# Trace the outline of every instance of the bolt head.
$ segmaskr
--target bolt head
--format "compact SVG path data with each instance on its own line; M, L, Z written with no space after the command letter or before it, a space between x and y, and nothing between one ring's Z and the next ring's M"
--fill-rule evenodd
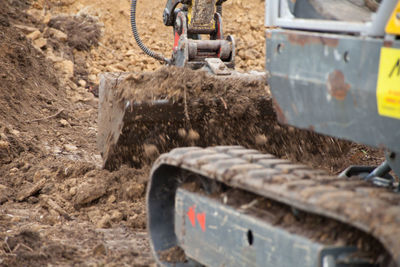
M397 20L400 20L400 12L397 12L396 17Z

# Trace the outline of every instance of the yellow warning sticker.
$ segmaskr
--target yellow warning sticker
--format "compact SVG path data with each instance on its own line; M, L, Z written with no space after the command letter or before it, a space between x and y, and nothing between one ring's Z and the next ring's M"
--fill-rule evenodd
M377 88L377 99L378 113L383 116L400 119L400 49L382 47L381 52L379 70Z
M396 35L400 35L400 16L399 18L400 10L400 0L399 0L396 7L392 13L391 17L388 22L386 26L386 33Z

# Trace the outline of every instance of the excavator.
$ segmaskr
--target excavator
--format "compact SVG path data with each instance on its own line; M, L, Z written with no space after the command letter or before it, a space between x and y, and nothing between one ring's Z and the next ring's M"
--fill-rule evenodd
M334 175L266 153L236 145L176 147L163 153L152 163L146 201L150 244L155 259L160 266L307 266L323 267L400 266L400 184L398 178L400 174L400 0L265 0L266 73L241 73L235 70L235 39L231 36L224 37L222 4L227 0L168 0L163 15L164 24L173 28L173 53L170 59L152 51L142 43L136 27L136 0L132 0L132 27L135 39L146 54L174 68L190 69L191 80L197 75L224 84L232 80L240 86L256 84L269 88L262 92L266 98L257 96L257 109L273 102L273 109L259 113L263 116L273 113L281 125L289 125L306 131L379 148L385 151L385 159L379 166L350 166L339 175ZM112 169L125 162L134 160L139 150L131 148L148 137L141 136L143 119L157 125L154 129L169 130L170 120L164 129L159 121L172 118L176 121L187 120L189 98L186 94L166 95L160 100L135 94L130 98L122 98L125 92L117 89L127 79L134 80L139 87L131 90L139 91L147 75L105 74L101 76L99 116L99 147L104 160L104 167ZM216 97L223 110L224 100ZM169 138L165 143L173 143L173 135ZM120 156L125 151L129 156Z

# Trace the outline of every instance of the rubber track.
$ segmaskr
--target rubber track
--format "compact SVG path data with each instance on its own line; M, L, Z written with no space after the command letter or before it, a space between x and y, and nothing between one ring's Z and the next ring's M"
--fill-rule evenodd
M219 181L233 187L242 189L263 196L308 212L332 218L362 230L378 239L391 254L396 263L400 267L400 195L383 188L376 187L369 183L355 178L350 179L331 176L323 171L315 170L303 165L293 164L286 160L277 158L269 154L262 154L255 150L246 149L239 146L222 146L220 147L202 148L194 147L173 149L170 153L161 155L154 165L152 172L164 164L175 166Z

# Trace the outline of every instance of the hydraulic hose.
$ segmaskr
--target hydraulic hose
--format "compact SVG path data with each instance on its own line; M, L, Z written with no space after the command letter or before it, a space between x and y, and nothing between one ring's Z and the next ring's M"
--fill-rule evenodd
M216 12L220 14L221 18L222 16L222 4L220 4L216 6Z
M170 63L170 60L165 57L162 55L158 54L147 47L145 45L140 38L140 37L137 30L136 19L136 8L137 0L132 0L131 3L131 26L134 37L139 47L141 48L143 52L149 56L154 58L160 61L162 61L168 64Z

